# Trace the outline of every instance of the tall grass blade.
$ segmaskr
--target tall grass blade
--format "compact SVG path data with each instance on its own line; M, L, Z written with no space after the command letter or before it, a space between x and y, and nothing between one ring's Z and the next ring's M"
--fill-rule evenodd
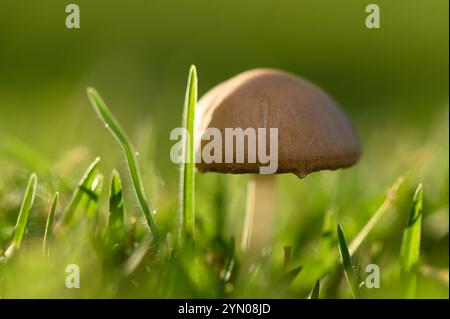
M123 149L134 188L140 206L147 223L147 224L157 243L161 236L155 219L153 215L153 209L150 208L146 198L135 152L128 137L108 108L103 100L94 88L87 88L87 94L91 104L99 117L115 138Z
M423 199L422 184L419 184L416 190L413 198L412 205L407 225L404 231L400 254L401 266L401 277L402 281L405 286L405 296L408 298L414 298L416 289L416 282L420 252L421 235L422 213L422 201Z
M11 242L8 248L5 253L6 258L7 257L11 256L14 251L20 247L27 225L31 208L34 202L37 184L37 175L34 173L32 173L29 179L25 194L21 204L21 206L15 227Z
M67 226L72 227L76 222L78 216L77 214L78 210L82 208L85 209L88 202L93 199L97 199L95 193L93 193L93 190L96 186L98 182L97 178L98 166L100 161L100 157L97 157L90 165L80 180L77 188L74 192L71 200L64 212L61 221L58 225L58 229L61 226Z
M48 248L48 242L50 235L52 231L53 224L56 210L59 197L59 193L57 192L56 192L52 200L50 210L47 219L44 236L43 243L43 256L47 255L48 257L50 254L50 252Z
M317 280L312 290L308 299L319 299L320 289L320 282L321 281Z
M195 220L195 176L194 131L195 110L197 101L197 72L195 67L193 64L190 69L186 91L184 104L183 119L182 127L187 130L189 134L183 149L183 160L181 164L180 177L180 230L187 238L194 238Z
M396 180L388 189L385 199L375 213L351 242L348 247L350 256L353 256L377 224L386 213L395 201L396 195L400 187L404 181L404 177L400 175ZM327 258L321 259L330 261L329 268L325 265L320 277L321 277L322 284L329 282L331 278L326 272L335 268L334 265L337 263L339 256L338 252L332 254L332 258ZM329 251L330 244L333 245L333 236L322 236L321 250ZM327 215L324 225L323 233L329 233L329 223L334 220L333 214ZM327 257L326 253L321 255Z
M395 199L396 194L404 179L401 175L388 190L385 200L375 213L351 242L349 246L349 250L351 257L355 253L360 246L379 221L385 214L392 205Z
M347 245L344 233L340 225L338 225L338 235L339 249L344 270L346 279L349 286L351 290L353 298L359 298L359 288L354 270L352 265L350 253Z

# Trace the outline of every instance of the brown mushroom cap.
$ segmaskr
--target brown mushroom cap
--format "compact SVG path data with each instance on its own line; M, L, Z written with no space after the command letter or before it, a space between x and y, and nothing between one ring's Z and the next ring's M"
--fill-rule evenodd
M196 152L209 141L199 141L206 128L218 128L225 138L225 128L278 128L278 169L276 173L286 173L291 172L301 177L312 172L327 169L331 170L352 166L360 157L360 147L358 139L347 117L334 101L321 89L307 81L287 72L271 69L255 69L240 74L218 85L205 94L198 103L196 113ZM247 163L247 157L244 163L223 163L206 163L202 161L196 165L200 172L212 171L226 173L258 173L261 163ZM223 160L225 155L224 143L222 143L222 154ZM267 130L267 141L270 134Z

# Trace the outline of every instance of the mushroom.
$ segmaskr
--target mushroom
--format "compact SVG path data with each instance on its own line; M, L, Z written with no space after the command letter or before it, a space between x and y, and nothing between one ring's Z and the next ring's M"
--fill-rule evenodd
M260 160L250 163L247 155L244 161L237 161L234 155L232 164L225 161L225 143L222 143L221 161L207 162L198 159L207 143L204 135L208 128L217 128L224 137L226 128L278 129L278 165L275 173L293 173L301 178L312 172L323 170L332 170L349 167L356 163L360 156L360 144L353 128L346 116L333 99L315 85L297 76L280 70L270 69L254 69L240 74L218 85L205 94L197 104L195 134L196 138L197 168L199 172L214 172L240 174L251 174L248 182L246 215L242 240L242 249L249 253L259 253L271 243L273 230L275 202L275 183L276 179L274 174L260 174L260 168L264 166ZM257 140L247 139L243 151L256 146ZM263 141L268 145L270 141Z

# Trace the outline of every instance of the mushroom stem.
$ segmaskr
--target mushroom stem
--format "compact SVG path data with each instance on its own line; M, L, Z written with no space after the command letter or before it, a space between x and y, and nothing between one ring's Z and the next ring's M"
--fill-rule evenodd
M243 232L242 243L242 247L243 251L253 254L260 254L263 249L269 246L272 239L274 219L275 191L275 176L271 174L255 174L250 176L247 192L247 202L246 213Z

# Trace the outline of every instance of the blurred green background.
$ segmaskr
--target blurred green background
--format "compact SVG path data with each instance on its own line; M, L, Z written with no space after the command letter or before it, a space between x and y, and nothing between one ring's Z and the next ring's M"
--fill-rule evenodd
M373 1L381 7L381 29L366 29L365 24L367 1L302 0L155 1L76 1L81 11L81 29L71 30L65 28L65 7L70 1L46 1L2 0L0 6L0 140L6 151L0 154L0 212L9 212L12 225L15 219L13 206L17 208L28 174L41 166L11 154L6 138L17 138L40 154L57 171L68 176L73 186L88 163L97 155L102 156L102 169L107 173L114 167L124 168L121 151L93 113L85 93L87 86L95 86L137 146L149 198L160 211L163 219L175 218L170 213L176 211L178 167L170 162L170 130L180 125L184 93L189 65L195 64L198 70L200 95L216 84L242 71L257 67L279 68L301 75L322 87L336 99L352 120L362 140L364 155L357 167L344 172L314 174L302 181L288 175L280 177L280 218L277 224L277 245L290 244L304 248L294 256L299 261L315 249L305 244L320 232L323 214L331 206L336 206L351 238L375 211L388 187L400 175L411 174L399 205L400 217L388 219L382 233L396 233L385 244L395 243L387 254L396 255L413 188L423 181L427 211L436 216L424 238L425 260L437 267L448 268L448 0L419 0ZM245 192L245 176L227 177L227 212L232 211L227 230L229 235L239 236ZM206 191L217 184L217 175L209 174L198 178L198 204L200 222L207 223L211 204ZM427 283L423 297L448 295L448 287ZM19 178L16 197L10 197L9 180ZM39 195L45 201L54 189L47 185Z
M321 86L336 98L353 119L371 119L361 129L376 130L378 121L399 120L399 131L405 125L417 124L418 129L425 129L435 111L448 101L448 1L377 1L381 9L381 29L367 29L364 24L367 1L233 1L115 1L77 1L81 11L81 29L71 30L65 28L65 6L70 2L58 1L3 1L0 12L0 131L21 136L51 157L76 143L97 146L104 134L90 134L99 127L85 97L85 87L96 86L127 129L149 119L158 123L158 142L163 149L160 164L168 160L168 134L172 128L179 125L187 71L190 64L196 64L199 74L199 89L201 94L216 84L242 71L256 67L276 67L299 74ZM58 133L58 139L47 136Z

